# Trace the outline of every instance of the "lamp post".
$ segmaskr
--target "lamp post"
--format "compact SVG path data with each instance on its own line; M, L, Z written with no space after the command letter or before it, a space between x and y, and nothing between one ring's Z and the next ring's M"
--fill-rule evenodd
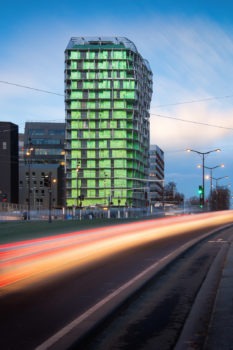
M209 151L205 152L201 152L196 150L190 149L185 150L188 152L193 152L199 154L202 158L202 187L203 191L202 198L202 204L204 209L205 201L205 169L205 156L211 153L215 152L219 152L221 151L220 149L216 149Z
M27 159L28 165L28 207L27 220L30 221L30 217L31 205L30 201L31 193L31 156L34 149L31 140L31 138L29 138L28 141L28 148L26 154L28 161Z
M104 205L106 205L107 199L106 186L107 178L108 176L106 172L104 172Z
M216 191L218 187L218 181L222 179L229 178L229 176L223 176L225 177L214 178L213 176L213 178L216 182Z
M48 188L49 196L49 220L48 220L50 224L52 221L52 217L51 213L52 209L52 184L51 179L52 181L52 175L50 171L48 177L49 190Z
M226 179L230 177L228 176L224 176L222 177L217 178L213 178L216 182L216 208L219 209L219 203L221 200L221 198L219 198L218 184L218 180L219 181L222 179Z
M210 197L212 203L212 194L213 190L212 179L213 179L212 174L213 169L219 168L219 167L223 168L224 166L224 164L219 164L221 165L217 165L213 167L209 167L205 166L205 170L206 169L210 170ZM199 169L201 166L202 165L198 165Z
M48 220L50 224L52 221L52 214L51 216L52 212L52 184L56 183L57 181L57 180L52 178L52 172L48 172L50 173L46 176L48 188L49 198L49 220Z
M76 186L77 194L77 209L79 206L79 198L81 202L81 196L80 198L81 194L81 190L80 192L80 196L78 196L78 178L81 165L80 166L80 161L77 161L76 174L77 172L77 188Z
M63 218L66 219L67 217L67 205L66 196L67 198L66 190L66 186L67 168L67 161L66 157L67 157L66 149L64 149L63 151L62 149L61 155L65 158L61 161L60 165L61 165L63 170L62 171L62 185L61 183L62 191L62 198L63 214Z

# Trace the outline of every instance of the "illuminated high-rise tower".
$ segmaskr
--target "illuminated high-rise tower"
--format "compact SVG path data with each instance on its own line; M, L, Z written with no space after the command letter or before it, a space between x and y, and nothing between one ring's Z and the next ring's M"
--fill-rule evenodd
M132 206L144 206L147 198L147 183L149 168L149 111L152 93L152 73L148 63L139 53L133 42L123 37L76 37L71 39L65 51L65 98L66 120L66 161L67 179L66 186L68 207L79 206L81 201L84 206L95 205Z

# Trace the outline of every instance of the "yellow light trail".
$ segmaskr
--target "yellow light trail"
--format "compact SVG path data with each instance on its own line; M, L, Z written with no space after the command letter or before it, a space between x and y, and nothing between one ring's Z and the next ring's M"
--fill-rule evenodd
M5 293L13 289L21 288L38 281L60 273L72 268L77 268L124 250L155 241L159 239L205 228L210 228L217 225L222 225L233 223L233 211L222 211L220 212L199 214L156 219L106 227L96 228L64 234L50 236L43 238L11 243L0 245L0 292Z

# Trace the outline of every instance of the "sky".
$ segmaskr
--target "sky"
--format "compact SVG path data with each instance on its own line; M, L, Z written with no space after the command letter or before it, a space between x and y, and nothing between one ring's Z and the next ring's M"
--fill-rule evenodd
M1 5L0 25L0 121L10 121L18 125L20 132L24 132L25 122L34 121L65 122L64 91L64 51L71 37L88 36L123 36L133 41L141 55L148 60L153 73L153 95L151 105L150 132L150 144L156 144L164 151L165 165L165 183L172 181L176 183L178 191L187 198L198 195L198 186L202 184L202 170L196 166L202 163L202 156L195 152L185 152L188 148L204 153L220 148L221 152L213 152L204 156L206 168L224 164L224 168L213 169L214 185L233 186L233 64L233 0L212 1L208 0L185 1L177 0L120 0L116 1L94 0L85 1L81 0L53 0L15 1L10 0ZM205 186L207 196L209 191L210 181L206 179ZM27 89L12 84L28 86L38 90ZM205 173L209 175L209 170L205 168ZM37 91L44 90L52 93Z

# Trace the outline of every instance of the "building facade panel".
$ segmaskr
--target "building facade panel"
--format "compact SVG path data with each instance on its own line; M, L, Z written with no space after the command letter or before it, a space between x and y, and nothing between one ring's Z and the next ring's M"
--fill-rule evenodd
M152 92L152 74L148 64L141 56L132 42L125 38L72 38L69 43L65 52L65 95L66 117L67 195L67 206L77 206L79 196L85 197L85 206L92 205L130 205L139 206L144 205L144 180L148 177L149 171L149 111Z

